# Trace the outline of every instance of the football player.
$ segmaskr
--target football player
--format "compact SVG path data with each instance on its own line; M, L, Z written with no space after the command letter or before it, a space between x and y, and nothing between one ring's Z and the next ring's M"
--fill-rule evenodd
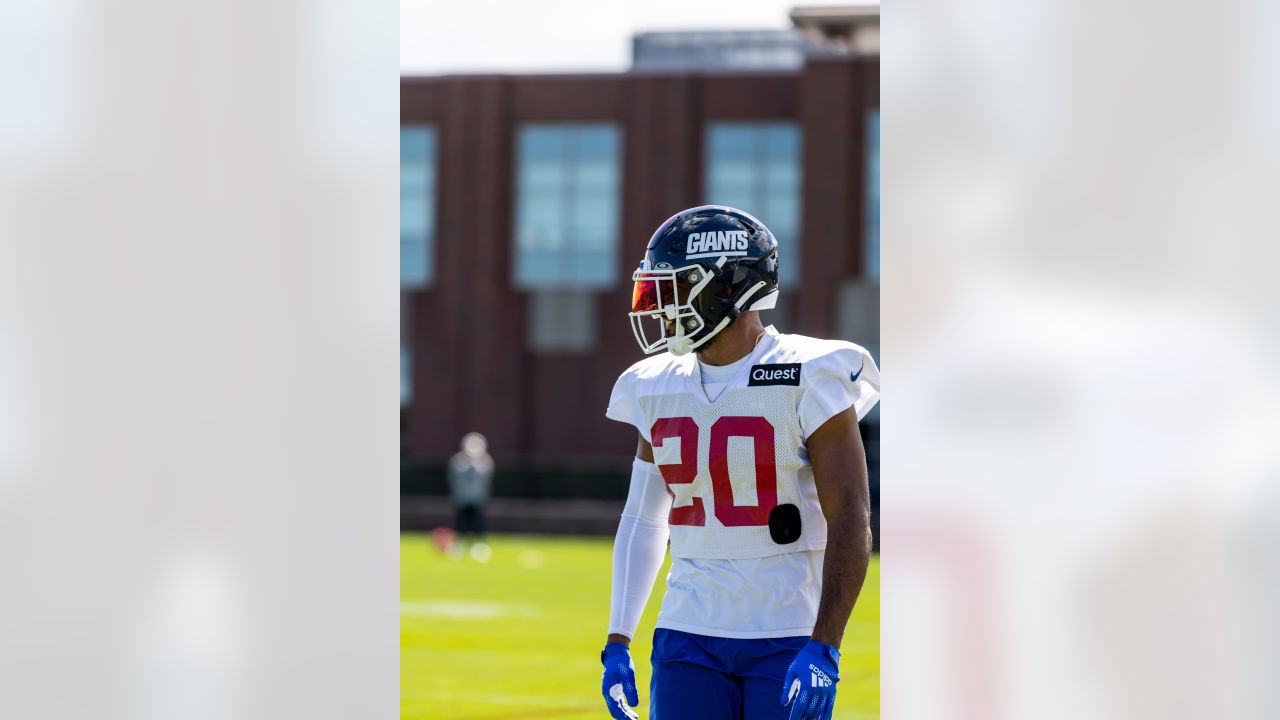
M744 211L722 206L704 206L682 211L658 227L635 274L631 322L638 344L649 357L626 370L615 383L606 416L637 427L639 438L627 499L614 545L610 626L601 658L604 668L602 690L611 716L636 719L637 679L628 648L670 541L672 562L653 640L650 719L655 720L830 719L835 702L842 635L865 578L871 546L867 468L857 423L879 399L879 373L868 352L855 344L780 333L762 324L758 311L775 307L778 291L778 246L769 228Z

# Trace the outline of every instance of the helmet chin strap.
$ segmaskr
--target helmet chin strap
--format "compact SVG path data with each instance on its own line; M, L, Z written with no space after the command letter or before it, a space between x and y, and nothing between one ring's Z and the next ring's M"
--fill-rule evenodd
M670 342L667 349L673 354L677 356L682 356L688 353L692 348L692 341L687 337L681 337Z
M711 339L729 324L732 318L725 316L720 322L711 332L696 341L687 336L683 336L673 339L667 348L676 356L682 356L703 345Z

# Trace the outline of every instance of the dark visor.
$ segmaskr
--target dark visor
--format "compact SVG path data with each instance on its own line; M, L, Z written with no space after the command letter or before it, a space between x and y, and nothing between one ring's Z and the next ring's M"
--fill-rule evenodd
M691 286L682 279L672 279L669 275L654 279L642 279L635 282L632 305L632 312L647 312L656 310L669 305L677 305L688 299ZM672 296L678 293L678 298Z
M657 298L658 300L657 284L657 280L637 280L634 286L632 305L632 312L646 312L653 311L658 309Z

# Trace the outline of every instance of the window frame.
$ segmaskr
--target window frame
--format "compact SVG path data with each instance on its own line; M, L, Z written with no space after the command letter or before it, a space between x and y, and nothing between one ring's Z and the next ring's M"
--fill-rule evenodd
M401 159L401 205L400 260L401 266L400 289L405 290L422 290L430 288L434 284L435 268L436 230L438 214L439 132L437 127L430 123L412 123L400 125ZM406 133L423 132L426 140L426 156L423 160L425 179L422 195L425 216L421 242L406 242L404 227L405 208L404 199L406 194L404 169L405 165L404 142ZM422 258L422 271L406 280L405 271L406 246L421 244Z
M511 248L511 284L520 291L571 290L601 291L613 289L618 283L617 265L621 239L621 216L624 196L625 128L622 123L610 121L517 122L513 130ZM590 196L592 188L579 176L600 168L581 169L597 161L581 151L581 142L593 140L574 133L583 131L604 132L609 149L600 160L605 166L604 192L612 194L607 202L601 204L600 216L581 222L582 196ZM564 147L560 152L556 173L562 176L553 187L540 187L527 177L536 171L525 164L530 161L532 132L562 132L560 141ZM533 193L543 193L555 198L557 247L530 250L527 198ZM525 258L534 257L555 257L555 272L544 273L530 269ZM580 228L591 226L594 220L604 220L599 238L580 233Z

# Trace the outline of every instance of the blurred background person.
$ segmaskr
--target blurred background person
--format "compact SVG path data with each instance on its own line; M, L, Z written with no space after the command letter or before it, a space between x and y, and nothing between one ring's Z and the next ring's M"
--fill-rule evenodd
M471 432L463 437L460 451L451 458L448 469L448 481L451 499L455 509L455 529L460 540L473 542L471 549L471 556L482 563L488 560L489 550L484 542L485 524L485 507L491 492L494 463L487 450L487 441L481 433Z

